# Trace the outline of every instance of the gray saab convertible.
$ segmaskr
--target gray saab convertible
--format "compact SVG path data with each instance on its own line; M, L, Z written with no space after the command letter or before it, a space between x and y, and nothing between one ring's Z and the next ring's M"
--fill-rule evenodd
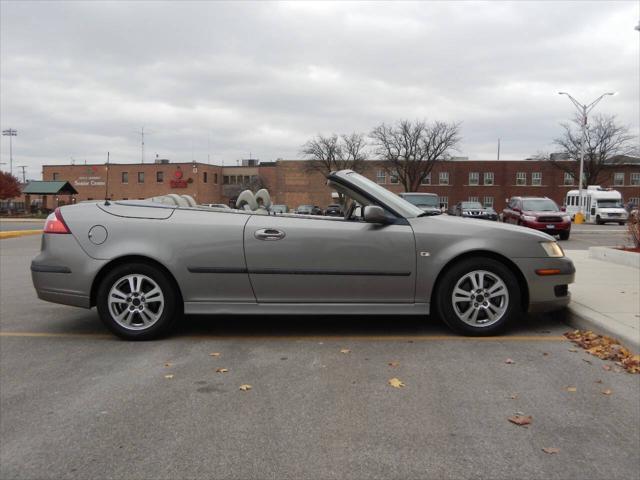
M351 170L330 173L327 184L346 198L345 217L269 213L269 197L264 195L259 209L238 210L196 206L168 205L151 201L103 201L60 207L46 221L40 254L30 264L34 286L40 299L85 308L96 307L103 322L113 333L127 339L149 339L165 333L185 314L344 314L437 315L454 330L465 335L494 335L528 311L546 311L561 308L571 300L567 285L574 281L575 268L551 235L520 227L442 215L430 216L407 201Z

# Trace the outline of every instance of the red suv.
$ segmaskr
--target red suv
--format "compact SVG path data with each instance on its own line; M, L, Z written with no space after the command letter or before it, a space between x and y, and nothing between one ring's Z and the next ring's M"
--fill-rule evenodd
M567 213L561 210L553 200L545 197L512 197L507 206L503 211L502 217L502 221L506 223L511 223L543 231L551 235L558 235L561 240L568 240L570 235L571 223L571 218Z

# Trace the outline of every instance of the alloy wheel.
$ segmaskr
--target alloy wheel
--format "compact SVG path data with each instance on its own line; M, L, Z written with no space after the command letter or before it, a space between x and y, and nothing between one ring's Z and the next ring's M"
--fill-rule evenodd
M453 310L460 320L473 327L487 327L496 323L503 317L508 308L509 302L509 293L506 285L502 279L494 273L486 270L475 270L462 276L456 283L451 296Z
M163 312L165 302L163 292L157 283L150 277L140 274L129 274L117 280L110 289L108 297L108 305L109 311L114 321L125 329L134 330L141 330L149 328L159 320Z

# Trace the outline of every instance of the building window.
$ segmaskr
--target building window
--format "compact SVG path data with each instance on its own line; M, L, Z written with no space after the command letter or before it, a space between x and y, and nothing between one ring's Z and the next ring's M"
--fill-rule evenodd
M214 173L214 184L216 184L217 186L218 182L218 174L216 173Z
M469 196L468 199L469 202L479 202L479 197L477 196Z
M572 173L568 172L566 172L565 171L564 176L563 184L567 186L572 186L574 182L574 178Z
M121 183L126 184L128 184L128 172L122 172L121 175Z
M640 173L636 172L632 173L631 174L630 184L633 186L637 186L640 185Z
M383 170L377 170L376 175L376 181L377 183L382 185L386 184L386 172Z
M517 172L516 177L516 185L526 185L526 172Z
M447 172L440 172L439 175L439 184L442 185L449 185L449 173Z
M206 183L207 183L208 179L208 175L207 172L203 172L203 182Z
M494 201L494 197L490 196L485 196L483 200L483 204L485 208L493 208Z
M640 197L632 197L630 198L629 199L629 204L630 202L633 206L633 208L638 208L640 205Z
M494 185L494 173L492 172L485 172L484 175L484 185Z
M397 172L393 173L390 173L389 178L389 183L393 185L399 184L399 176Z
M158 171L157 173L156 171L156 179L157 183L163 183L164 179L164 174L162 171Z
M144 183L144 172L138 172L137 175L137 179L138 183Z
M541 186L542 184L542 176L541 172L534 172L532 173L531 184L534 186Z
M54 172L52 175L52 180L55 181L59 180L59 174L58 172Z
M441 208L448 209L448 197L446 196L439 196L439 203L441 207Z
M469 175L469 185L479 185L479 173L477 172L470 172Z
M429 172L428 174L424 174L422 178L421 183L423 185L431 185L431 173Z
M225 175L223 177L223 183L224 185L228 185L230 180L229 176Z
M614 175L614 185L617 186L622 186L624 185L625 175L623 172L616 172Z

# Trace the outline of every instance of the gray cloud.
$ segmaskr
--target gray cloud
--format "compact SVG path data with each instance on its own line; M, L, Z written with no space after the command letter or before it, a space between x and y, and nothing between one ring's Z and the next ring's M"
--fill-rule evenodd
M390 122L404 117L463 121L463 142L460 154L475 158L494 158L497 138L502 137L502 158L522 158L549 147L560 123L573 115L572 105L556 91L565 90L586 101L609 89L621 92L619 96L606 98L597 111L616 115L638 133L640 35L634 28L640 15L638 2L449 2L413 3L127 2L1 2L1 21L0 120L3 128L16 127L14 164L29 164L29 177L39 177L40 165L75 161L103 162L109 150L113 161L139 161L139 138L134 132L144 125L150 133L146 139L148 161L155 152L172 159L206 161L209 144L212 161L230 164L250 153L264 160L298 157L300 145L314 133L368 131L380 121ZM2 161L8 161L8 142L2 138Z

